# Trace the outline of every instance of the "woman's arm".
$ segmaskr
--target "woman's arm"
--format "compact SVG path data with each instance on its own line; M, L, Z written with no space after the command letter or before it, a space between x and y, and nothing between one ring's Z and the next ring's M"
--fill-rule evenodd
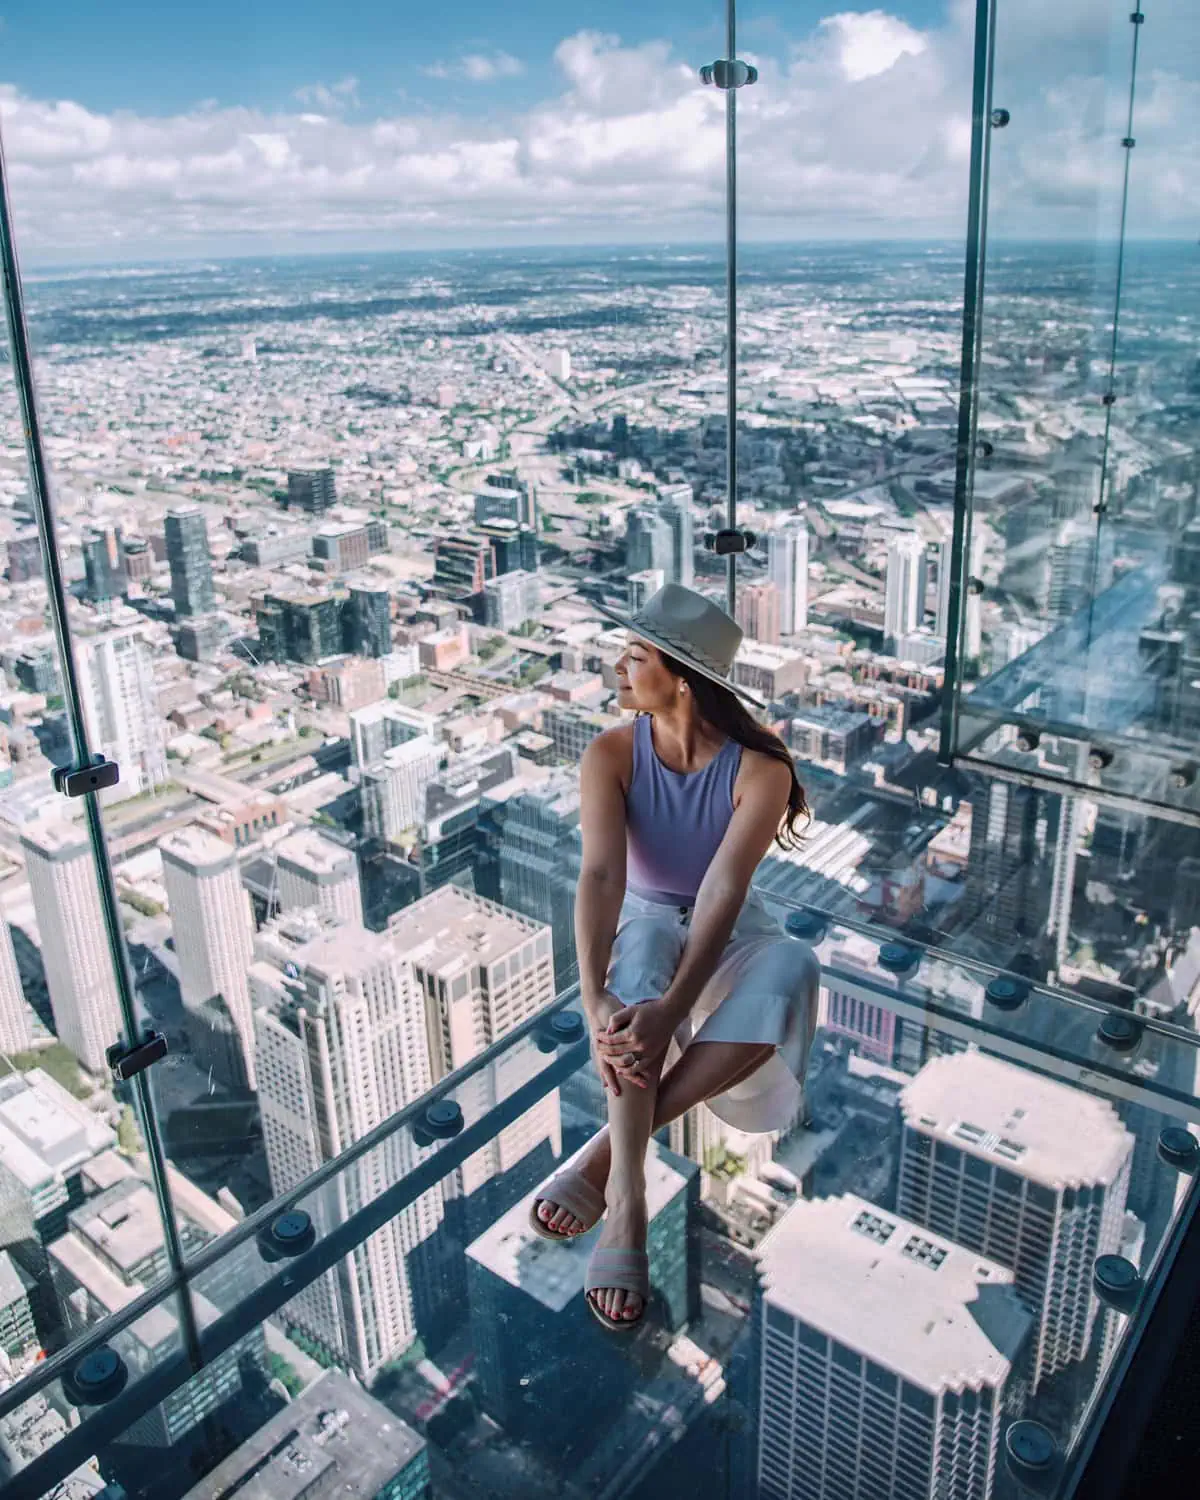
M575 933L581 995L586 1007L605 994L608 969L626 885L626 810L621 771L626 748L619 739L621 730L600 735L587 749L581 763L580 793L581 799L582 864L578 882L575 907Z
M689 1014L721 958L749 889L753 875L779 829L787 804L792 781L788 767L770 757L755 755L745 769L739 799L725 835L701 882L681 960L662 1002L675 1024Z

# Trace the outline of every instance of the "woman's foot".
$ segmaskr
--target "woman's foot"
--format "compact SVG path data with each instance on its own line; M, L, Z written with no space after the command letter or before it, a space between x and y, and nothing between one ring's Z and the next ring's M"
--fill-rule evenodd
M647 1234L647 1214L644 1183L626 1190L610 1191L604 1225L596 1250L610 1248L645 1251ZM636 1293L620 1288L601 1287L587 1293L601 1311L614 1320L634 1321L642 1315L644 1299Z
M608 1177L610 1160L607 1126L592 1139L574 1164L574 1168L603 1198ZM552 1231L567 1236L579 1234L592 1227L550 1199L541 1199L536 1208L538 1219Z

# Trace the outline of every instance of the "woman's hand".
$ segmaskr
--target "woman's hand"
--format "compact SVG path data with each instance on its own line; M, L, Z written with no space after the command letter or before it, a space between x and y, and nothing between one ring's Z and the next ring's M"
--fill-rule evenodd
M600 1038L604 1036L610 1019L622 1010L621 1001L609 991L605 990L591 994L583 993L582 1004L593 1046L598 1073L604 1088L615 1096L620 1095L620 1085L617 1071L602 1054L600 1048Z
M659 998L619 1009L610 1017L606 1029L597 1036L597 1056L615 1072L642 1088L649 1086L646 1075L648 1066L664 1056L674 1035L676 1020L665 1003Z

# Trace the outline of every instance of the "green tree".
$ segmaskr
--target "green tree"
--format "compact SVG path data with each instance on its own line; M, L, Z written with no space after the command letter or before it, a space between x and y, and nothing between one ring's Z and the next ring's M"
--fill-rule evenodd
M132 1157L142 1150L144 1145L131 1104L125 1104L122 1109L117 1129L118 1149L123 1156Z

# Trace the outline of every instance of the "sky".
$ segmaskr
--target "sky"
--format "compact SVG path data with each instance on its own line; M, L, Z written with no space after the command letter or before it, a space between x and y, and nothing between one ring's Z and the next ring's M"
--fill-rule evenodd
M505 26L494 3L413 4L411 0L209 0L205 6L163 6L162 1L0 0L0 119L20 248L26 262L146 260L227 254L559 243L598 244L702 240L721 236L724 181L724 101L696 72L724 52L724 7L710 0L523 0ZM975 0L901 0L887 8L844 9L818 0L740 0L737 54L759 67L759 82L738 95L741 234L748 239L961 237L965 227ZM990 224L997 234L1110 237L1119 216L1132 35L1126 0L1000 0L994 102L1011 110L1011 126L994 134ZM1146 236L1200 236L1200 13L1186 0L1143 0L1130 229Z

